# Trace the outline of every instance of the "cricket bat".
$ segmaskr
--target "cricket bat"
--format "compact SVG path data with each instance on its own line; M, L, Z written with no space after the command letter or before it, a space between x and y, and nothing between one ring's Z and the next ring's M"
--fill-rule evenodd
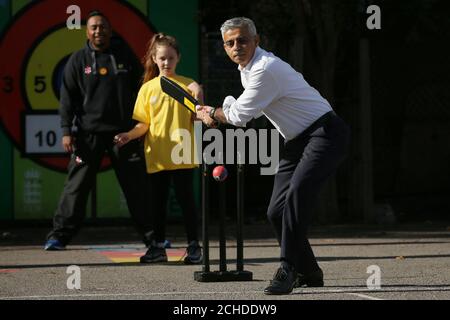
M196 113L196 105L199 105L199 102L186 91L176 83L162 75L160 81L163 92L164 92L187 108L191 113Z

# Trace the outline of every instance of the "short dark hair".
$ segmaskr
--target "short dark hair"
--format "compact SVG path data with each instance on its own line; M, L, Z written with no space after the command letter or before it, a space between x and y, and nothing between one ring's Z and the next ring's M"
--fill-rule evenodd
M110 22L108 18L99 10L93 10L89 12L87 17L86 22L92 17L96 16L100 16L104 18L108 23L110 26Z

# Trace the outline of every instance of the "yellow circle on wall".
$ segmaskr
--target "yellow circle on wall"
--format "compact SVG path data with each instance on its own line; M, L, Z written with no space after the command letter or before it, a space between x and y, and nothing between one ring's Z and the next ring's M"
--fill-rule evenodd
M25 69L25 91L31 108L35 110L54 110L59 108L59 102L52 87L55 68L62 59L83 47L86 41L86 32L84 27L78 30L71 30L63 27L47 35L35 48L31 54Z

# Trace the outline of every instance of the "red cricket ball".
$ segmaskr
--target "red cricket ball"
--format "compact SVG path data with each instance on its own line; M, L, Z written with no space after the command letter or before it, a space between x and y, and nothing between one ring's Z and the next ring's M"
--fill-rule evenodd
M227 170L224 166L220 165L214 168L212 174L213 177L216 181L221 182L225 180L227 178L228 174Z

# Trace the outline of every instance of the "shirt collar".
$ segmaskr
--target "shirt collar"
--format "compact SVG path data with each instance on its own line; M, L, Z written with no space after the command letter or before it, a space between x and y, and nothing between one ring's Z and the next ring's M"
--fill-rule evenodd
M90 51L99 52L99 51L94 48L92 44L88 39L87 41L87 45ZM111 43L110 46L101 53L110 53L111 51Z
M259 46L257 47L256 48L254 54L252 58L246 66L242 68L239 64L238 66L238 70L242 72L246 72L250 71L251 68L256 59L262 54L262 50Z

